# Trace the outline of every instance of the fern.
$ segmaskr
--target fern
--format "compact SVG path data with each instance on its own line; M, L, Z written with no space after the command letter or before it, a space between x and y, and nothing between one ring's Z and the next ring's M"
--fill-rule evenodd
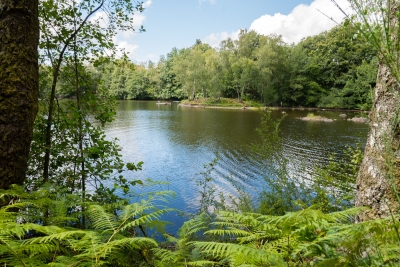
M215 214L201 214L185 222L178 233L178 237L165 235L167 243L159 245L155 240L146 236L146 228L166 225L160 219L163 214L175 210L153 203L162 203L170 192L162 192L137 202L129 204L122 202L102 206L95 203L84 203L76 201L64 202L63 198L74 200L72 196L60 194L55 189L47 188L28 194L17 186L8 191L0 191L1 196L10 200L10 204L0 209L0 264L7 266L132 266L206 266L306 266L312 264L316 266L399 266L400 241L397 235L400 216L354 224L353 217L366 209L355 208L344 211L326 214L311 208L279 216L221 211ZM86 219L86 229L80 229L74 226L83 226L78 222L84 212ZM61 205L60 211L55 211L55 203ZM54 196L57 200L53 203L48 200Z
M158 220L154 225L161 226L162 222L158 221L161 215L173 210L155 206L152 202L164 200L170 193L162 193L151 196L149 199L123 206L117 214L113 213L115 209L109 211L106 207L96 204L73 202L65 202L65 198L74 199L68 195L58 196L56 190L45 188L28 194L19 187L14 187L10 190L0 192L1 196L10 200L10 205L0 208L0 263L11 266L41 266L47 264L54 266L98 266L102 265L121 266L131 266L139 263L152 262L152 249L158 247L158 243L154 239L142 236L145 232L140 231L152 226L152 222ZM72 227L82 214L85 209L88 229L79 229ZM48 200L55 197L61 200L52 202ZM56 211L58 203L61 207L59 211ZM82 205L87 205L84 209Z
M315 243L321 246L321 244L334 244L333 247L341 249L336 250L337 257L335 259L348 265L359 266L399 266L400 260L398 256L400 251L400 240L397 238L395 226L398 222L400 216L396 216L394 220L390 218L368 221L356 224L338 226L332 229L326 236L319 239ZM324 266L326 259L319 260L319 266ZM335 260L329 259L331 263Z
M184 267L189 266L214 266L216 263L212 261L206 260L197 248L191 243L195 240L198 240L204 237L203 232L208 229L208 225L212 219L207 214L203 213L185 222L178 232L178 238L166 235L168 242L169 248L158 248L153 250L156 258L156 266L180 266Z
M280 254L276 250L261 249L257 246L253 244L247 244L249 245L227 243L207 242L196 242L196 246L204 253L212 256L213 259L217 261L226 261L231 266L286 266L284 261Z
M308 209L295 212L290 212L282 216L263 215L255 213L238 213L219 211L216 221L209 224L209 230L205 231L205 235L213 236L217 241L195 241L191 243L203 254L203 258L217 262L225 259L229 261L230 266L281 266L300 261L309 261L314 258L332 256L333 248L338 245L332 230L340 226L344 227L351 223L354 215L364 210L363 208L356 208L340 212L325 214L318 210Z

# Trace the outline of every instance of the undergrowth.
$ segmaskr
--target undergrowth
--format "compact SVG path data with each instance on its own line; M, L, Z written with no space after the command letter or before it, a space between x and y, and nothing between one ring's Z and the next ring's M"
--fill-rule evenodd
M10 203L0 209L0 263L5 266L198 266L399 266L400 240L397 235L400 216L358 223L354 223L354 216L366 210L362 207L327 213L312 207L280 215L265 215L253 212L232 212L220 210L213 213L202 213L185 222L175 237L162 230L167 223L160 220L161 216L174 210L162 205L171 194L170 192L159 192L138 202L128 204L123 202L104 205L80 202L78 198L65 194L49 186L27 195L21 187L15 186L9 190L1 192L1 197ZM85 229L75 227L83 211L88 222ZM151 228L157 233L164 234L166 240L158 240L148 235Z

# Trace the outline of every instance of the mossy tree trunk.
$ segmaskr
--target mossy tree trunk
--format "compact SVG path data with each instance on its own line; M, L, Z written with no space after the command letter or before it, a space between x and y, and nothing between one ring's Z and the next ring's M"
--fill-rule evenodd
M364 154L364 158L357 179L357 187L356 206L366 206L372 208L359 217L360 221L386 217L399 210L399 203L397 191L400 179L400 130L399 126L400 120L400 96L398 51L399 25L399 5L397 1L390 1L390 27L386 30L391 36L390 45L395 49L391 52L381 50L374 100L374 104L370 116L370 129Z
M38 108L38 52L39 32L38 9L38 0L0 0L0 188L6 188L13 184L21 184L24 182L33 130L34 121Z

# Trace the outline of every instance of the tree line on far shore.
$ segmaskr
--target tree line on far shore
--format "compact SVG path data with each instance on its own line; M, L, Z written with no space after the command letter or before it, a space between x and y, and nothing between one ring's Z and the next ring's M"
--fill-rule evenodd
M378 66L377 53L370 42L366 42L358 27L344 22L329 31L304 39L297 44L287 44L277 35L264 36L253 31L241 30L237 40L227 39L222 41L219 48L214 48L198 40L192 47L180 49L175 48L156 63L150 61L145 63L137 64L125 59L107 63L91 68L92 72L97 74L111 95L120 100L129 99L143 100L152 99L186 99L195 100L201 98L235 98L239 100L253 100L271 106L292 106L357 109L366 110L371 108Z

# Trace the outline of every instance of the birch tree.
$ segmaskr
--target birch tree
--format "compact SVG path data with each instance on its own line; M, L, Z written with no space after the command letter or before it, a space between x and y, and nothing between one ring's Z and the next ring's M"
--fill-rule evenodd
M365 36L379 50L379 65L373 105L370 115L370 127L362 164L359 171L356 184L357 191L356 206L367 206L372 208L361 216L359 220L367 220L389 216L393 212L398 211L399 205L398 191L400 172L400 130L399 126L400 98L400 88L399 83L400 79L399 64L399 3L395 0L380 1L372 0L351 0L352 4L357 13L356 18L366 24L368 30L364 31Z

